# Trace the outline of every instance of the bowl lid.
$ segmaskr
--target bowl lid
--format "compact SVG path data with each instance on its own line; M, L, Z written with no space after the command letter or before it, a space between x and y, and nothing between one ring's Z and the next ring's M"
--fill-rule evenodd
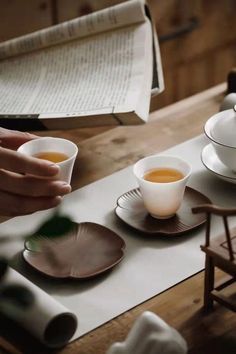
M216 115L218 117L212 122L210 134L211 132L211 137L217 142L221 144L234 147L235 145L236 147L236 112L234 109L231 109L223 111Z

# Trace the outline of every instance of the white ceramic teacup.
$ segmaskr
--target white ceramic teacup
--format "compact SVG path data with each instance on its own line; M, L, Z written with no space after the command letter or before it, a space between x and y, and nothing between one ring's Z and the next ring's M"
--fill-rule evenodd
M176 156L164 155L154 155L143 158L134 165L133 171L139 185L144 204L147 210L154 218L165 219L174 216L180 206L183 199L185 189L187 181L191 173L191 166L187 162ZM155 169L162 169L164 168L178 170L184 177L180 179L172 182L151 182L144 179L144 175L149 171Z
M18 148L18 152L28 155L33 156L40 153L45 152L55 152L65 154L68 158L65 160L55 163L60 167L60 171L56 178L60 180L64 181L70 184L74 164L78 151L78 147L72 142L66 139L50 137L44 137L32 140L31 140L23 144Z
M211 142L218 157L224 165L236 173L236 112L232 109L228 109L230 110L225 110L214 115L208 119L204 127L205 134Z

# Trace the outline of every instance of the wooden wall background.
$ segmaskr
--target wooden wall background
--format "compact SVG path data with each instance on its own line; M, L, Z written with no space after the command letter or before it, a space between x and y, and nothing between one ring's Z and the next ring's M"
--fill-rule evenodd
M152 101L151 110L156 109L201 91L226 80L227 74L236 64L236 22L234 18L236 11L236 0L148 0L159 36L166 90ZM0 0L0 41L34 31L99 9L123 1L120 0Z

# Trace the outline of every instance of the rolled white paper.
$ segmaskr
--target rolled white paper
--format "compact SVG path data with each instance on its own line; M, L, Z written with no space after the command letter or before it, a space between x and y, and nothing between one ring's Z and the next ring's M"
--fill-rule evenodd
M48 347L57 348L67 344L74 334L77 327L77 317L65 307L56 301L49 295L13 269L9 269L4 279L3 285L11 285L11 284L23 286L27 288L33 294L34 298L32 305L25 309L22 315L18 314L11 318L14 320Z

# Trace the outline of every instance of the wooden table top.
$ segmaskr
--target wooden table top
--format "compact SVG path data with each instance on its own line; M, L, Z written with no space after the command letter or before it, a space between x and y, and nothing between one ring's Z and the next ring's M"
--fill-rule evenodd
M43 136L47 135L65 137L77 143L80 149L72 180L72 185L74 190L99 179L132 164L144 156L164 150L202 133L204 124L211 115L217 112L226 88L224 83L211 89L154 112L150 116L148 124L137 126L129 126L88 128L64 131L42 132L36 134ZM203 279L204 273L200 272L175 286L130 310L58 351L61 354L104 354L113 342L124 340L135 319L145 310L153 311L181 333L186 340L188 344L190 354L227 354L236 353L236 317L234 313L221 306L217 305L211 314L205 315L202 310L203 298ZM29 346L34 346L31 342L27 341L28 350L21 348L26 348L24 336L17 340L18 349L8 348L10 353L47 353L39 347L29 350ZM217 278L221 278L222 274L218 271Z

